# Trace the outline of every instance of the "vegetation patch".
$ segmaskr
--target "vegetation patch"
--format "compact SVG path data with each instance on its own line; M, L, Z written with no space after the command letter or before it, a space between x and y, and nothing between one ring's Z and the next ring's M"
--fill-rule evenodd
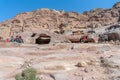
M36 70L33 68L29 67L29 68L24 69L20 75L19 74L15 76L15 79L18 80L40 80L40 79L36 77Z

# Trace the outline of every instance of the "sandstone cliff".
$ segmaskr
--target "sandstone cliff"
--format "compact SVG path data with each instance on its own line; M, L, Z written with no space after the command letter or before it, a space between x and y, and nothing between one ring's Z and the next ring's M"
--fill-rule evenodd
M68 31L76 31L85 29L89 27L94 28L99 27L103 27L107 25L117 24L120 20L120 2L119 2L114 5L113 6L112 8L108 9L102 9L100 8L89 11L86 11L82 14L75 12L68 12L60 11L45 9L36 10L31 12L25 12L17 15L13 18L9 20L5 21L1 23L0 24L0 36L4 38L21 33L26 32L44 31L43 30L50 32L50 33L59 32L61 29L61 24L62 26L62 30Z

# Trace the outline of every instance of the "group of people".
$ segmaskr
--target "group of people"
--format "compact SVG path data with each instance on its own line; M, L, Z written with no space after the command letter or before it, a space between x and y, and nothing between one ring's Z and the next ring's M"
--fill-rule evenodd
M5 42L12 42L23 43L23 40L21 36L16 36L15 39L12 35L11 37L6 39Z

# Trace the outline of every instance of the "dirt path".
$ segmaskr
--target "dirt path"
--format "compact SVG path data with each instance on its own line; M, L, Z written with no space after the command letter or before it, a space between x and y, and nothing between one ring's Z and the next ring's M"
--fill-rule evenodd
M119 46L115 46L107 44L58 44L52 45L54 44L44 45L36 45L26 44L18 45L8 44L3 46L3 44L0 44L0 79L9 80L14 80L14 76L22 71L26 66L30 66L34 67L37 71L39 77L43 79L40 80L53 80L53 76L55 79L56 80L109 80L111 79L107 76L111 75L111 72L109 75L106 73L104 72L106 71L110 68L108 67L101 66L102 64L100 58L105 58L109 61L109 57L113 57L113 60L113 61L117 59L118 58L114 58L114 56L119 55L116 53L119 53ZM79 67L75 66L79 63L80 63L80 65ZM114 63L110 65L113 65L114 67ZM117 63L118 65L120 64L118 63Z

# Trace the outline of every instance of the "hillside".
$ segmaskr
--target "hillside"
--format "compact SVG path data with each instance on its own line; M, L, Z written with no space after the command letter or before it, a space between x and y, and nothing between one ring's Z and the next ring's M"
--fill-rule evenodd
M34 32L47 31L51 33L58 32L60 31L60 26L62 25L63 28L66 32L81 31L88 28L92 28L103 27L109 25L111 25L119 23L120 11L119 13L120 7L120 2L119 2L114 5L113 6L112 8L108 9L102 9L100 8L89 11L86 11L82 14L75 12L68 12L60 11L45 9L36 10L31 12L25 12L17 15L13 18L9 20L5 21L1 23L0 24L0 36L4 38L11 36L13 36L17 34L20 34L24 32Z
M13 18L4 22L0 23L0 76L0 80L15 80L15 76L21 74L22 71L27 67L33 67L37 72L37 77L41 80L120 80L120 25L120 2L119 2L112 6L114 7L107 9L102 9L100 8L89 11L86 11L82 14L75 12L68 12L60 11L45 9L36 10L31 12L27 12L21 13L17 15ZM24 42L20 44L21 43L15 42L16 38L14 38L14 37L18 36L22 37ZM13 37L13 42L8 42L7 43L6 38L10 38L12 35ZM89 40L94 40L90 44ZM84 40L88 40L88 42L84 42ZM95 32L89 34L88 32ZM100 42L93 42L95 41L102 41ZM105 31L107 34L103 34ZM24 76L24 74L21 75ZM37 44L40 43L39 45ZM108 29L108 33L107 32Z

